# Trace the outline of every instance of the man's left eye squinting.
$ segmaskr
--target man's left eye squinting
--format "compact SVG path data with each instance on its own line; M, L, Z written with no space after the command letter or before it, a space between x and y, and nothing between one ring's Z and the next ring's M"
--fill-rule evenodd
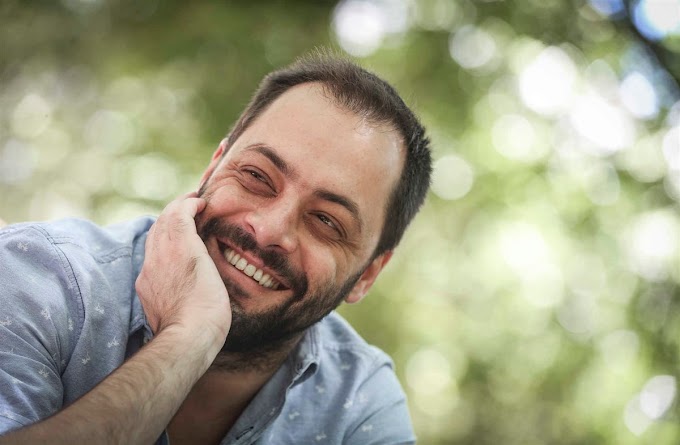
M254 171L250 170L252 171L248 171L249 174L256 179L262 182L266 182L266 179L261 175L258 172Z
M320 220L325 224L334 229L337 229L335 224L329 218L324 215L318 215L319 220Z

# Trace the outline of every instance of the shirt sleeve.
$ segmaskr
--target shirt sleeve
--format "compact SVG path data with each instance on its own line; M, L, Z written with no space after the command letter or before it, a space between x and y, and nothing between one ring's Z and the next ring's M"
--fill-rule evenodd
M411 421L404 392L390 364L383 364L364 382L359 390L358 397L366 401L361 417L355 427L348 434L343 443L347 445L382 445L415 444L416 440Z
M77 300L77 286L67 260L45 231L37 226L23 224L0 229L0 434L28 425L46 417L61 409L63 402L63 389L61 376L68 364L80 322Z

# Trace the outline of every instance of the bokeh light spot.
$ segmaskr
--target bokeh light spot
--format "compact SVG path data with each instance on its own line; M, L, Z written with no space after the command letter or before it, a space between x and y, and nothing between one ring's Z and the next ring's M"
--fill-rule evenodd
M619 178L616 169L608 162L594 162L587 166L583 172L584 186L586 194L593 204L604 206L614 204L619 198L621 188Z
M528 107L540 114L552 115L564 110L569 104L572 99L572 93L576 77L576 68L572 60L562 49L555 47L547 47L520 73L519 83L521 98Z
M461 157L454 155L446 155L435 162L433 166L432 191L438 196L443 199L450 200L455 200L464 197L472 188L474 181L474 171L470 164Z
M645 183L649 183L658 181L662 179L668 170L664 157L666 152L667 142L672 141L672 134L670 139L662 139L657 134L646 137L642 137L637 140L635 144L618 153L616 159L619 166L625 169L638 181Z
M640 408L649 418L655 420L661 418L671 406L676 394L676 381L674 377L669 375L658 375L648 380L640 394Z
M592 333L595 328L597 318L595 300L589 296L577 295L571 298L557 310L557 318L561 326L572 334L581 335L588 335Z
M579 98L570 113L571 122L577 132L595 145L583 147L594 155L606 156L632 144L635 136L633 122L617 107L611 105L597 95L590 94Z
M88 121L85 127L84 136L85 141L91 146L96 147L101 147L111 152L121 152L125 151L133 144L135 137L135 133L134 128L130 120L125 114L109 110L97 110Z
M537 135L531 122L525 116L514 114L506 114L499 117L495 122L492 129L492 139L494 147L501 154L509 159L525 162L531 162L540 158L546 152L537 147Z
M482 67L491 61L496 52L496 45L492 36L482 29L472 26L464 26L451 35L449 42L449 49L451 57L459 64L466 69L473 69Z
M648 416L641 410L640 403L640 399L639 395L635 395L626 405L623 416L625 425L634 435L639 436L647 430L652 423Z
M403 0L341 0L333 11L332 25L335 35L341 47L348 53L357 57L365 57L375 52L382 45L385 38L390 35L402 34L410 27L409 3Z
M654 40L658 40L670 34L677 34L680 30L680 3L673 0L640 0L636 4L633 10L633 22L640 32L648 38Z
M0 151L0 183L13 184L22 182L30 178L33 172L34 166L33 154L33 149L30 145L15 139L10 139Z
M611 369L620 373L625 373L636 360L640 343L638 335L634 331L628 330L618 330L608 334L600 340L598 346L604 362Z
M680 247L680 221L675 211L661 209L643 214L632 220L623 244L628 250L629 263L632 269L641 276L651 281L658 281L666 278Z
M624 10L624 6L621 0L588 0L591 7L601 14L605 16L613 16L620 13Z
M13 111L12 115L11 126L13 131L16 136L27 138L33 138L39 135L48 127L51 121L51 117L52 107L44 98L37 94L32 93L25 96L17 105Z
M509 265L516 271L521 274L527 271L531 271L536 267L550 260L550 251L544 238L541 233L537 228L530 224L522 222L507 224L501 229L500 238L500 247L502 256Z
M177 193L178 177L177 166L168 159L164 155L156 153L151 153L140 157L136 158L128 164L128 180L131 181L131 189L135 196L141 198L155 200L163 200L171 198Z
M636 117L642 119L649 119L654 117L658 114L659 106L656 93L652 85L646 77L638 72L633 72L625 78L621 84L619 92L623 103L628 110Z
M437 350L431 349L423 349L413 354L408 362L406 370L406 376L409 386L416 392L425 395L430 395L438 393L447 389L451 381L451 368L447 357Z

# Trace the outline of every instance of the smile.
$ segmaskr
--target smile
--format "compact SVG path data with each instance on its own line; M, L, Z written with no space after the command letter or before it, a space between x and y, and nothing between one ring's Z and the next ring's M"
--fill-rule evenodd
M263 272L264 271L249 263L231 248L226 248L223 254L226 260L238 270L258 283L262 286L273 290L277 290L281 284L268 274Z

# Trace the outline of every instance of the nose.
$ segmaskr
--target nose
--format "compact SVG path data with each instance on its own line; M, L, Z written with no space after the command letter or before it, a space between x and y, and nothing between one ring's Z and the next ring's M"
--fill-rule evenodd
M298 240L297 233L298 219L296 206L291 202L285 200L280 198L270 202L265 205L261 205L249 212L245 218L245 222L255 237L259 246L264 247L275 248L285 253L291 253L297 248Z

